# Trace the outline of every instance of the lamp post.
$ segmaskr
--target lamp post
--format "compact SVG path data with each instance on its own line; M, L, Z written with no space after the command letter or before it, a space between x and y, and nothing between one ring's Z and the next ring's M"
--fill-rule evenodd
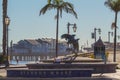
M7 47L6 45L6 50L7 62L6 66L9 66L8 55L8 27L10 23L10 20L8 16L7 15L5 19L6 29L6 43Z
M70 24L69 21L67 25L68 35L70 32L70 26L73 26L73 31L76 32L77 28L76 24L74 23L75 24Z
M101 29L100 28L96 29L98 28L94 28L94 33L95 43L96 41L96 30L98 30L98 33L101 34Z
M110 44L110 33L112 37L113 36L113 32L110 32L109 30L108 35L108 41Z
M77 28L76 24L74 23L75 24L70 24L68 21L67 28L67 33L69 36L70 32L70 26L74 26L71 28L73 28L73 32L76 32ZM68 49L70 45L68 43Z

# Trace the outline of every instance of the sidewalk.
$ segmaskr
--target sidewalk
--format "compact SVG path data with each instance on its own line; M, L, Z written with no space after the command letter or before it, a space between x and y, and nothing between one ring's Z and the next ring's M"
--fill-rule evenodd
M120 80L120 69L118 69L117 68L116 73L106 73L101 75L99 74L94 74L91 76L96 77L105 77L110 78L114 80Z

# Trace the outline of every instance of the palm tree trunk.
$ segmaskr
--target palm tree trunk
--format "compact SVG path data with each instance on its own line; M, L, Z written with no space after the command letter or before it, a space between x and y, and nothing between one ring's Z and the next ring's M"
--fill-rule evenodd
M58 57L58 35L59 23L59 9L57 7L57 21L56 34L56 57Z
M116 41L117 31L117 16L118 12L115 12L115 23L114 36L114 52L113 61L116 62L116 47L117 39Z
M3 51L3 55L6 55L6 28L5 19L7 15L7 0L3 0L3 5L2 3L3 9L3 42L2 47Z

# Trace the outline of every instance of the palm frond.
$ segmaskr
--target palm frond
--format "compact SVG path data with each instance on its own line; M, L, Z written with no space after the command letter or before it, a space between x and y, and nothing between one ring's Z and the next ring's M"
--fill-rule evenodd
M52 4L56 5L60 5L65 1L61 0L52 0Z
M74 8L72 4L67 2L65 2L59 7L61 8L66 12L72 14L77 18L78 18L77 15L77 14L74 10Z
M120 0L107 0L104 4L112 10L116 12L119 12L120 10Z
M48 0L48 4L52 3L51 2L51 0Z
M115 25L116 25L114 21L111 25L111 29L113 29L117 28L118 29L117 25L116 27Z
M54 8L54 5L52 4L48 4L44 6L40 11L39 15L47 13L45 12Z
M65 12L73 14L76 18L78 18L77 15L77 14L74 10L74 8L72 4L68 2L64 2L63 0L48 0L48 4L43 7L40 11L39 15L47 13L45 12L52 9L59 9L60 15L61 18L62 16L62 12L64 9Z
M111 26L111 29L114 29L115 27L115 23L113 22Z
M70 13L74 15L76 19L77 17L78 19L77 14L73 9L67 9L68 13Z
M78 18L77 15L77 13L72 9L65 7L62 9L67 13L73 14L76 18Z

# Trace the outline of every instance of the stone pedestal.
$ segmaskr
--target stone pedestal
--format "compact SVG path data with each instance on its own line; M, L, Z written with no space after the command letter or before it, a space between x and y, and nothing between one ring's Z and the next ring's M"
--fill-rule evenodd
M30 69L26 70L28 69L22 70L14 69L10 69L8 70L7 71L7 77L22 77L37 78L61 78L65 77L63 78L77 77L91 77L92 71L92 69Z

